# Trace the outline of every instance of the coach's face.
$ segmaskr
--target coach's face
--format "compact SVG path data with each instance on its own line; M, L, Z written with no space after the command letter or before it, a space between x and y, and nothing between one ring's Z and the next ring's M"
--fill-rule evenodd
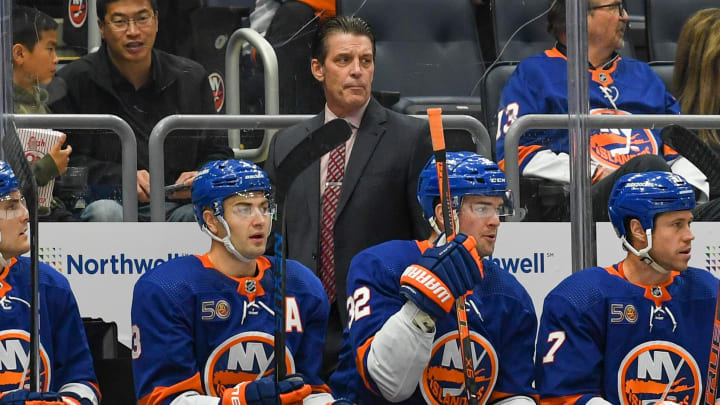
M29 239L27 233L28 228L29 214L22 196L19 191L14 191L7 196L7 198L0 202L0 252L7 259L20 255L26 252L30 249Z
M323 84L326 101L331 111L339 117L343 117L356 111L366 104L371 95L371 87L374 71L374 58L371 40L367 36L344 33L332 33L326 39L327 55L324 61L313 59L311 63L312 73L317 80Z

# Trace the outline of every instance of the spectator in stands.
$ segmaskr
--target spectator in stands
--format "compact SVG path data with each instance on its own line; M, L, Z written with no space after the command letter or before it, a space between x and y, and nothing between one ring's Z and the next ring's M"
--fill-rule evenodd
M311 132L336 117L345 118L354 128L350 139L299 175L287 195L290 202L286 213L288 237L288 257L299 261L317 273L323 282L331 302L331 311L324 355L323 378L327 377L336 365L342 330L347 321L346 302L346 278L351 258L365 248L393 239L424 239L430 234L416 197L417 178L431 151L428 124L420 120L398 114L381 106L371 95L375 56L374 35L368 24L360 18L344 16L329 18L320 26L313 41L311 71L316 80L322 84L326 101L324 110L309 120L279 132L272 139L265 169L274 181L278 166L293 148Z
M695 13L685 24L679 38L674 68L673 91L679 102L681 111L685 114L704 114L711 115L720 114L720 8L708 8ZM716 151L720 154L720 135L717 129L702 129L697 131L701 138Z
M54 76L58 60L56 50L58 25L50 16L36 9L22 6L15 6L12 13L13 43L12 51L14 91L13 96L15 114L46 114L50 112L47 106L48 93L41 85L47 85ZM49 153L31 165L38 186L43 186L67 170L70 155L72 150L70 146L62 148L66 138L64 134L52 147ZM53 199L51 207L39 207L39 216L47 219L53 210L53 219L67 218L69 214L57 199Z
M62 98L50 106L55 113L114 114L125 120L132 128L136 136L138 152L137 193L141 203L139 216L141 220L149 220L149 171L148 141L151 131L158 121L171 114L215 114L213 100L206 71L196 62L153 49L158 26L155 0L97 0L98 27L104 42L98 52L89 54L58 72L60 82L57 87L64 88L66 92ZM67 139L76 151L70 165L89 167L89 182L96 195L90 199L102 199L90 204L81 215L82 220L97 221L122 221L121 206L115 201L105 199L116 189L121 177L121 148L117 137L74 132ZM183 131L181 135L173 133L165 148L165 180L170 183L190 185L197 169L206 161L229 158L231 154L225 137L211 135L204 131ZM166 203L167 220L172 221L193 221L194 217L188 189L168 195Z
M677 98L682 112L686 114L700 114L713 115L720 114L720 8L708 8L697 12L686 22L679 37L674 68L673 91ZM710 181L710 195L712 200L708 203L698 207L694 213L696 219L701 221L712 220L720 220L720 173L717 169L720 165L720 131L716 129L701 129L692 132L686 131L682 136L697 136L709 146L708 155L713 157L694 156L688 152L686 157L705 171ZM710 165L706 170L702 165Z
M628 22L628 16L621 0L588 0L587 26L588 30L589 98L591 114L625 115L630 114L678 114L680 110L676 100L669 94L660 78L643 62L619 56L617 51L624 46L623 38ZM658 130L642 129L592 129L590 141L592 168L593 215L596 220L607 221L607 203L612 186L618 178L627 173L655 170L671 170L682 175L699 191L700 201L708 199L709 188L704 174L687 160L663 144ZM564 114L568 113L565 14L565 0L556 0L548 13L548 28L558 41L553 48L520 63L504 89L500 103L499 137L497 144L497 154L500 165L504 167L504 142L510 125L519 117L529 114ZM568 130L531 130L522 135L519 144L520 171L524 178L534 177L559 184L569 184Z

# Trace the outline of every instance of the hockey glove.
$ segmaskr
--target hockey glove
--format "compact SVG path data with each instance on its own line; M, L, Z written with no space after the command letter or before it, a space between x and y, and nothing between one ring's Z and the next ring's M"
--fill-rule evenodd
M482 263L477 252L475 238L459 233L455 238L445 245L440 247L427 249L418 263L407 267L401 277L400 293L407 299L412 301L422 310L436 319L444 317L453 307L455 299L463 295L482 280Z
M0 393L0 405L65 405L62 398L59 394L52 392L33 392L22 389L11 391L4 393Z
M277 405L278 403L285 405L300 403L306 396L310 395L312 390L310 386L304 382L303 376L299 374L293 374L287 376L277 385L272 377L267 377L254 381L241 383L232 388L225 390L219 405Z

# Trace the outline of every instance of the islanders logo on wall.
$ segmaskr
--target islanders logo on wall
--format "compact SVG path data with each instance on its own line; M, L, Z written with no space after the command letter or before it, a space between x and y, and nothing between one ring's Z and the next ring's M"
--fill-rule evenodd
M618 370L618 394L619 402L624 405L634 405L658 402L666 391L665 400L687 405L698 405L702 397L702 380L699 367L695 360L684 348L671 342L663 341L650 341L641 344L630 350L622 361Z
M82 27L85 22L87 18L87 13L88 9L87 0L68 0L68 13L69 19L74 28L78 28Z
M205 391L208 395L222 397L223 391L236 385L241 382L255 380L258 376L265 377L273 375L274 371L274 336L263 332L253 331L237 334L227 339L215 348L208 358L204 367L203 380ZM291 374L295 372L294 358L286 346L285 359L287 373Z
M424 371L420 384L422 394L428 404L436 405L467 404L465 389L463 366L457 331L451 331L436 340L433 345L430 362ZM498 373L498 357L493 347L487 339L471 330L470 334L472 354L475 374L475 379L481 404L487 403L495 385Z
M30 336L28 332L24 330L13 329L9 330L0 331L0 350L3 354L0 369L0 392L5 392L11 390L17 389L24 377L24 385L27 390L29 388L30 378L29 373L25 370L29 365ZM50 386L51 378L51 370L49 358L43 346L41 344L39 353L40 359L40 386L43 391L48 391Z
M650 154L658 154L659 149L657 141L652 132L648 129L628 129L605 128L593 130L590 140L590 153L592 159L604 166L615 169L621 166L628 161L636 156ZM593 115L630 115L629 113L621 110L603 109L594 109L589 112Z
M222 75L216 72L211 72L208 77L213 97L214 105L216 112L220 112L224 105L225 92L224 81Z

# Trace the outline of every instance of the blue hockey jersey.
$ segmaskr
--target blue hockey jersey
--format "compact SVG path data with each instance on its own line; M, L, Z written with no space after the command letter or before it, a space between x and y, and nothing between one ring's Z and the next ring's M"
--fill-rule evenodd
M258 272L255 277L232 278L215 269L208 255L181 257L168 262L145 274L136 283L132 302L133 364L136 392L140 404L169 404L179 393L194 391L203 395L221 397L223 391L241 382L254 380L259 376L272 376L274 371L274 332L273 291L274 286L273 257L260 256L256 261ZM329 303L321 283L310 270L293 260L287 260L286 327L286 362L288 373L302 373L315 392L330 392L318 376L329 310Z
M536 385L543 404L575 403L581 405L597 395L614 404L634 405L655 403L667 391L666 400L687 405L698 405L702 399L707 371L718 281L707 271L691 268L683 272L672 272L670 280L661 286L645 286L633 284L624 278L622 263L608 268L590 268L571 275L550 292L545 300L538 336L536 356Z
M568 114L567 58L557 47L526 59L520 63L504 88L500 102L499 119L497 138L497 159L504 170L504 141L510 126L519 117L530 114ZM603 67L589 70L589 106L591 114L680 114L679 105L673 96L669 94L661 80L647 64L633 59L616 56ZM677 157L677 152L664 145L657 129L591 129L590 150L593 165L616 169L636 155L650 154L663 156L669 161ZM554 153L569 153L568 129L550 129L546 130L530 130L520 137L519 152L520 173L524 173L525 166L541 151L548 150ZM548 172L538 175L551 180L569 182L569 165L562 173Z
M466 299L476 377L482 404L513 395L535 395L531 385L533 377L533 353L537 322L532 302L527 293L515 278L489 261L484 261L484 279ZM367 370L368 350L375 335L392 315L399 311L406 301L399 293L401 275L407 266L418 262L428 242L396 241L387 242L362 251L352 261L348 277L348 308L351 313L349 323L344 332L339 366L329 383L336 396L348 398L359 404L391 404L382 397ZM447 316L436 321L436 331L430 359L412 396L399 404L465 404L464 377L458 338L456 314L452 310ZM403 358L389 358L380 360L403 364Z
M42 391L71 393L92 403L97 404L99 400L99 392L91 355L76 301L68 282L60 273L43 263L39 263L40 325L40 384ZM31 270L29 257L13 258L8 266L0 270L0 393L17 389L22 379L23 372L29 363L30 334ZM26 375L25 387L29 388L29 380Z

